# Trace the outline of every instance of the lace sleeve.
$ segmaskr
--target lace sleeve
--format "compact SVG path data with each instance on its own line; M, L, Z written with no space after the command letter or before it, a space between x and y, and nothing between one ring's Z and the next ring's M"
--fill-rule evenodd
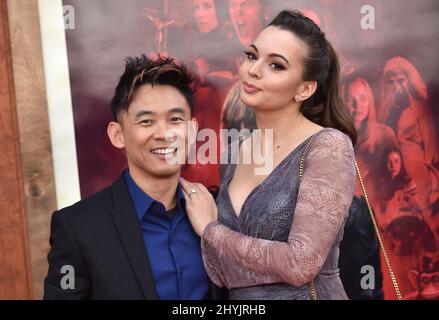
M336 130L331 130L319 134L309 147L309 152L304 164L304 174L299 189L297 203L288 242L279 242L255 238L240 234L216 222L209 224L202 235L202 252L206 269L213 282L220 286L224 285L229 288L244 287L264 284L284 282L296 286L301 286L309 282L318 274L335 242L336 238L346 219L355 189L355 173L353 148L350 140L347 136Z

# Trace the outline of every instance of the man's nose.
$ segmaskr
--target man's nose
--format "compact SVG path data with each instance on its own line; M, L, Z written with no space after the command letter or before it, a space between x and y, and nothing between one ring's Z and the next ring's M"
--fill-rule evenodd
M166 135L169 130L167 123L164 121L159 121L156 126L155 129L153 136L154 139L161 140L165 140Z
M393 92L400 92L402 87L401 84L400 84L396 81L395 80L392 84L392 88Z
M239 4L235 5L235 6L233 11L235 16L242 16L243 14L243 6Z
M403 92L404 87L403 84L397 82L395 86L396 86L396 91L401 92Z
M201 9L197 9L196 11L195 9L195 14L194 14L196 18L200 18L203 17L204 13Z

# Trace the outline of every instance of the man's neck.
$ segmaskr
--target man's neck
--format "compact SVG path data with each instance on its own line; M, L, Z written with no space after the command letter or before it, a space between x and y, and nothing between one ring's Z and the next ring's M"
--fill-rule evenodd
M166 210L170 210L176 206L177 192L176 192L179 180L180 171L178 174L167 177L160 177L148 175L134 168L130 168L129 172L132 178L140 189L153 199L161 203L165 206Z

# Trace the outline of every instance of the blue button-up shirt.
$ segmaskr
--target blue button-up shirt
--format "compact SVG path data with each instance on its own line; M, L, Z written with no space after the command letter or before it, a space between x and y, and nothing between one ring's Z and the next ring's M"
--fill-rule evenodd
M163 204L153 199L140 189L134 181L127 170L124 176L130 195L135 207L145 246L149 257L158 295L162 299L206 299L209 291L210 285L207 274L205 272L201 255L200 239L194 231L188 219L185 209L185 200L180 184L177 189L177 205L174 209L167 212Z

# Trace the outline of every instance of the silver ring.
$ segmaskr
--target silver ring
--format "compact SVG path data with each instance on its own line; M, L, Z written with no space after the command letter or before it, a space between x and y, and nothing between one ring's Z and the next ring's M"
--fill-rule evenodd
M189 193L189 197L191 197L192 194L196 194L197 192L197 190L193 188L192 188Z

